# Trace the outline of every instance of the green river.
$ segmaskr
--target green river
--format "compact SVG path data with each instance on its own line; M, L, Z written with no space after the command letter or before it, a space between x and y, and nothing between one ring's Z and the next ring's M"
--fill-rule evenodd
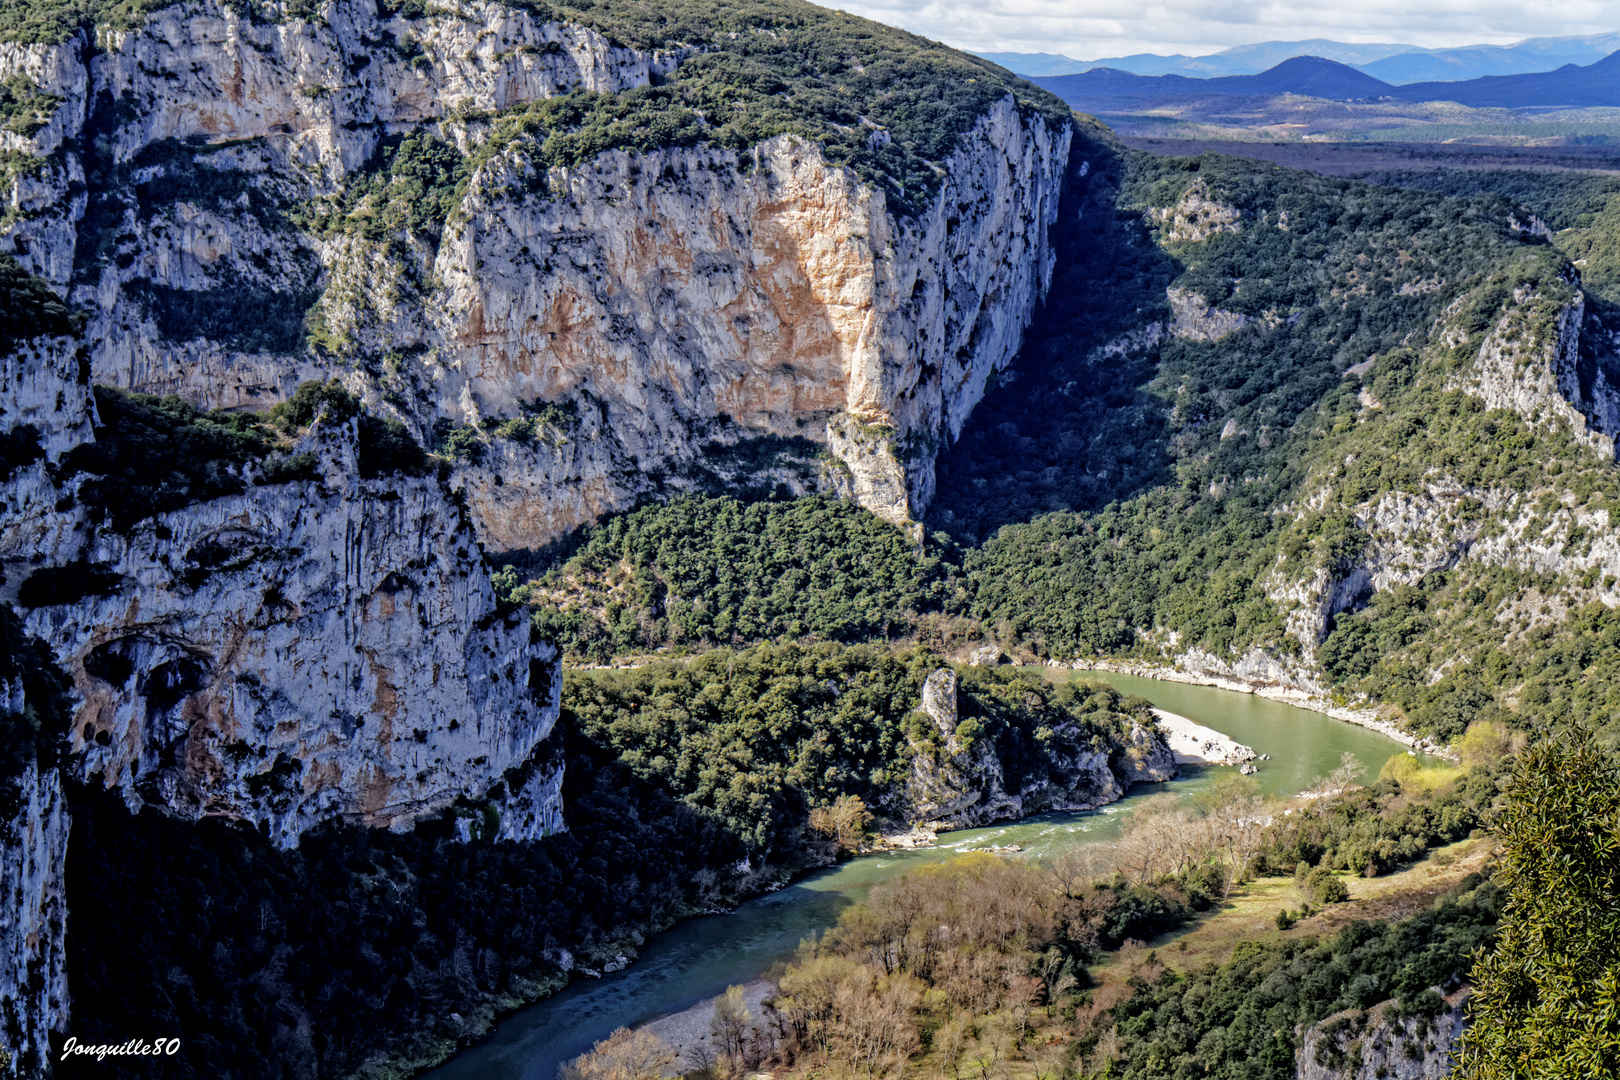
M581 1053L621 1025L633 1026L686 1008L735 984L750 981L790 954L804 936L833 924L841 910L862 898L872 885L920 864L995 845L1017 844L1036 857L1113 838L1134 804L1163 791L1187 797L1225 770L1182 766L1181 778L1166 784L1137 786L1120 802L1096 812L1049 814L984 828L942 834L937 848L860 857L738 906L734 913L691 919L649 942L629 969L595 980L578 980L559 993L502 1020L490 1036L424 1076L430 1080L555 1080L559 1064ZM1256 779L1266 794L1292 795L1336 768L1344 751L1355 753L1371 776L1403 746L1378 733L1316 713L1248 694L1103 672L1074 672L1073 677L1102 680L1223 733L1271 758L1260 763Z

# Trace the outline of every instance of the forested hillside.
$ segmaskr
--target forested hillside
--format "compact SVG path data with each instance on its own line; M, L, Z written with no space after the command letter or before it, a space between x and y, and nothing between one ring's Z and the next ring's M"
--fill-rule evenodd
M1087 171L1065 193L1079 208L1061 235L1055 285L1017 363L938 462L938 498L916 547L818 503L679 501L588 530L520 597L538 601L536 620L584 656L777 638L926 640L940 648L989 640L1039 658L1135 657L1169 663L1194 650L1230 667L1261 654L1304 683L1394 710L1414 732L1446 743L1475 718L1503 711L1515 725L1575 709L1602 724L1614 715L1612 603L1620 572L1610 514L1620 494L1613 457L1615 361L1613 182L1536 174L1430 173L1395 186L1331 179L1215 155L1184 159L1132 155L1096 131L1075 150ZM1489 366L1511 344L1519 375Z
M766 1053L871 1074L911 1061L991 1080L1027 1048L1035 1080L1078 1074L1276 1077L1346 1009L1428 1032L1475 949L1508 942L1483 1000L1518 1023L1538 925L1610 903L1613 848L1585 849L1614 813L1606 743L1620 741L1620 184L1588 175L1444 170L1337 180L1225 156L1141 154L1005 70L903 32L795 0L597 0L498 3L31 0L0 6L1 362L0 634L10 742L0 774L0 841L28 844L29 899L60 953L7 967L6 1032L42 1061L62 1024L18 1020L11 985L66 1010L82 1042L184 1032L174 1060L119 1063L130 1076L388 1076L439 1061L507 1011L613 965L681 917L725 907L856 849L1045 811L1096 809L1177 768L1147 701L998 663L1130 663L1365 708L1461 761L1443 770L1403 757L1355 791L1353 762L1297 804L1268 804L1237 779L1182 807L1143 806L1109 867L972 863L875 895L781 976L786 1003ZM1155 959L1120 979L1104 954L1211 919L1245 886L1293 897L1263 919L1288 938L1171 970ZM1487 830L1505 821L1517 839L1502 892L1467 874L1375 925L1342 929L1320 911L1458 844L1490 872ZM1614 927L1580 936L1563 970L1599 986ZM1550 751L1576 727L1599 735L1566 760ZM1575 992L1560 998L1562 1032L1593 1003ZM1537 906L1534 881L1562 873L1561 896ZM1585 793L1560 804L1537 769Z
M1606 177L1516 171L1423 171L1340 181L1214 155L1165 159L1123 152L1094 129L1077 149L1054 289L1021 354L938 464L939 499L909 546L808 501L680 500L593 528L539 562L547 571L516 591L576 654L687 650L762 638L922 640L964 655L988 642L1028 659L1126 659L1299 686L1377 708L1415 734L1455 748L1465 767L1431 772L1396 757L1375 785L1284 809L1261 810L1238 791L1193 800L1192 811L1142 809L1121 841L1093 859L1054 863L1045 878L963 863L882 888L779 975L773 1013L727 1045L733 1068L935 1071L1045 1076L1314 1077L1445 1074L1474 977L1480 990L1461 1075L1608 1075L1612 1070L1612 964L1615 758L1588 741L1620 739L1617 481L1617 183ZM1345 880L1443 874L1456 850L1501 850L1506 864L1494 882L1471 874L1425 910L1318 935L1334 905L1369 894ZM1240 884L1245 895L1298 896L1275 913L1276 937L1238 942L1223 928L1252 902L1207 906ZM878 599L905 612L887 624L857 614ZM1295 893L1280 893L1268 876L1293 876Z

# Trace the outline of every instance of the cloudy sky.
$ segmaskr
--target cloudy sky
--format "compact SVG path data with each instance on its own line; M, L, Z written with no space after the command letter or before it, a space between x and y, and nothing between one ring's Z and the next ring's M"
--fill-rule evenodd
M1542 0L1536 4L1509 0L1331 0L927 0L819 0L826 4L910 30L967 50L1061 53L1080 60L1142 52L1204 54L1234 45L1271 40L1322 38L1351 42L1396 42L1436 48L1478 43L1504 44L1530 37L1601 33L1620 27L1620 16L1612 0Z

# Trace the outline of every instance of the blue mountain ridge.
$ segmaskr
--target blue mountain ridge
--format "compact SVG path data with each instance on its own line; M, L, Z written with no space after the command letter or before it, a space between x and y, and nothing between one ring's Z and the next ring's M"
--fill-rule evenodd
M1588 65L1620 48L1620 31L1573 36L1531 38L1508 45L1475 44L1446 48L1428 48L1396 43L1348 43L1325 39L1262 42L1235 46L1206 55L1140 53L1085 61L1054 53L982 52L977 54L1029 78L1073 74L1104 67L1141 75L1182 75L1197 78L1258 74L1291 57L1314 56L1346 64L1395 86L1428 81L1462 81L1486 76L1549 72L1569 64Z
M1104 67L1081 73L1030 79L1080 109L1094 111L1211 96L1270 96L1290 94L1341 100L1385 98L1412 102L1447 101L1474 107L1589 107L1620 106L1620 55L1620 50L1585 67L1571 64L1550 72L1485 77L1456 81L1434 81L1395 86L1345 64L1318 57L1294 57L1258 74L1201 78L1178 75L1143 76Z

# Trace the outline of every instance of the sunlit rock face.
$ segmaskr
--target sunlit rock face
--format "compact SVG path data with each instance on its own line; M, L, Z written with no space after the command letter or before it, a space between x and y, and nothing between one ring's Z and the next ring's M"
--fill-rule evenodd
M1051 277L1049 242L1071 133L1004 100L988 110L942 163L939 193L915 215L896 214L883 195L800 137L782 134L742 153L706 148L606 153L576 168L537 168L518 143L482 162L438 235L389 242L313 230L301 210L360 182L383 137L422 130L470 152L488 135L480 116L571 91L617 92L645 85L674 70L686 51L644 52L614 44L595 31L484 3L416 20L379 19L374 4L342 0L318 22L253 23L220 4L164 9L135 31L112 32L92 56L82 42L0 49L0 76L22 69L62 102L48 127L18 145L52 164L12 194L27 220L9 228L27 265L65 288L90 313L94 381L234 408L278 402L304 379L337 374L377 409L398 415L426 442L437 422L483 422L547 403L567 405L575 419L543 439L494 440L488 455L457 470L480 538L493 548L534 546L640 498L692 486L696 473L733 479L715 457L762 439L795 440L770 484L839 491L897 523L917 517L932 498L933 462L1013 355ZM209 147L205 166L242 182L226 191L141 188L186 142ZM121 222L84 216L86 152L97 175L119 172L134 194ZM208 303L234 298L258 323L222 330Z

